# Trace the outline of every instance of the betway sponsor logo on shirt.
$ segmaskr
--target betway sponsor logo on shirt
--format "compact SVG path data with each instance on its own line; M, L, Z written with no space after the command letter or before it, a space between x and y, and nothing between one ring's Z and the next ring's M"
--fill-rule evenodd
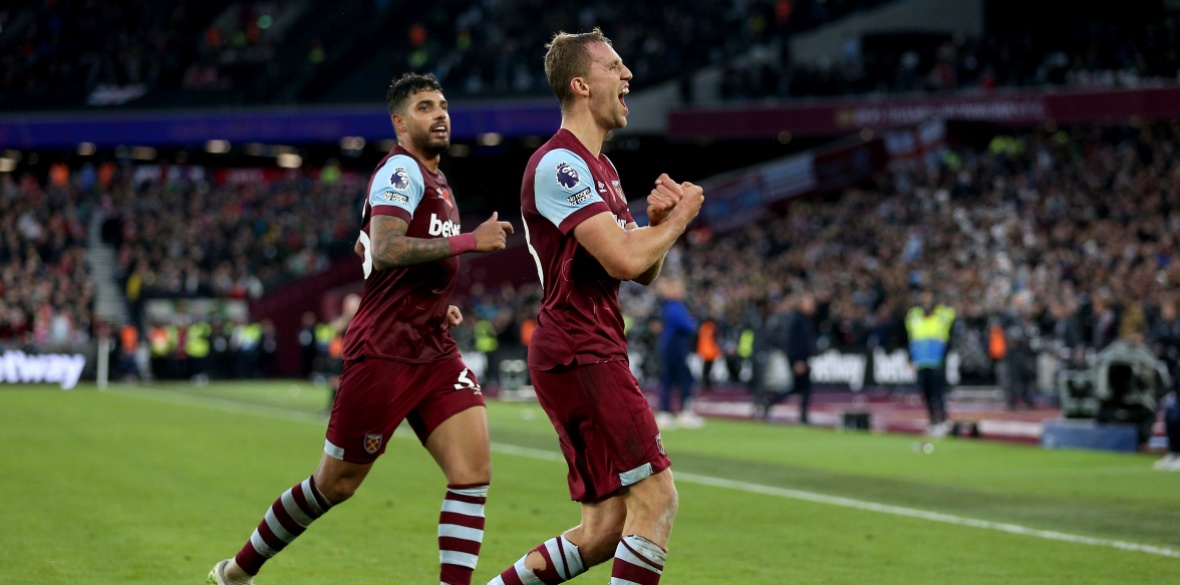
M0 383L58 383L64 391L76 386L84 369L86 360L84 356L79 354L68 355L64 354L26 354L21 351L5 351L0 357Z
M449 237L461 234L460 226L449 220L444 221L439 219L436 214L432 213L429 226L429 234L432 236L440 236Z

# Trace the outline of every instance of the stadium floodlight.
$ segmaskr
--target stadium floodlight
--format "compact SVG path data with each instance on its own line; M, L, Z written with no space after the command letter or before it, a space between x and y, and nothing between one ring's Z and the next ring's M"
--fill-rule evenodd
M3 157L13 160L15 162L20 162L22 159L22 155L19 151L13 150L4 150Z
M472 148L469 145L460 143L452 143L448 151L449 156L461 158L469 156Z
M497 146L502 142L503 138L501 134L494 132L487 132L479 135L477 139L478 143L483 146Z
M15 169L17 161L13 159L5 157L0 157L0 173L6 173L11 172Z
M217 139L213 139L206 142L205 147L206 152L213 154L224 154L230 151L230 144L227 140Z
M95 154L96 150L96 145L92 142L80 142L77 148L77 154L80 156L90 156Z
M277 165L282 168L291 169L295 169L301 167L302 163L302 157L297 154L291 153L280 153L276 158Z

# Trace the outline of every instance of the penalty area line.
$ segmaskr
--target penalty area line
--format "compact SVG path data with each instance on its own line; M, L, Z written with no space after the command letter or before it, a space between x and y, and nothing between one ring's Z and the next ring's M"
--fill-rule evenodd
M676 481L782 498L918 519L946 524L1001 532L1053 541L1104 547L1180 559L1180 551L1162 546L1085 536L1057 531L1038 529L1010 523L992 521L881 503L703 475L676 470L675 475ZM296 422L312 422L324 424L325 416L304 411L248 403L175 391L138 386L118 388L107 392L123 396L146 399L174 404L200 406L234 413L276 418ZM552 462L565 462L560 452L493 442L490 448L496 453ZM404 439L413 434L396 433Z

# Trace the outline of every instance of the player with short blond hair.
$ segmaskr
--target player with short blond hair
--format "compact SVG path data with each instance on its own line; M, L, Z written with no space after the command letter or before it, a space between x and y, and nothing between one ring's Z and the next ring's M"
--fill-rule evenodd
M628 110L625 101L632 75L599 29L589 33L556 35L548 46L544 69L562 108L562 128L532 156L524 174L521 198L526 237L544 289L542 304L529 347L528 365L540 403L554 424L569 470L568 481L571 498L582 503L582 524L539 545L493 580L490 585L550 585L570 580L593 566L613 558L612 585L657 585L663 569L667 543L677 506L677 495L655 419L628 365L622 313L618 301L619 282L627 279L648 285L659 275L665 254L699 212L704 198L702 188L661 175L648 198L649 227L639 228L632 218L615 167L601 151L608 132L626 126Z

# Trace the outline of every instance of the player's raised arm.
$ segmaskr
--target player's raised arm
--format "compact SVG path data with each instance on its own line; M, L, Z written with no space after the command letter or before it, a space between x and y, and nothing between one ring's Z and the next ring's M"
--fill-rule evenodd
M677 204L670 209L661 223L655 226L628 231L620 227L611 214L602 213L587 219L574 229L575 238L600 262L609 275L620 280L639 280L641 284L647 284L641 278L659 262L699 212L703 201L703 189L697 185L686 184Z
M678 185L665 173L655 180L655 186L647 199L648 204L647 211L650 226L654 227L662 223L683 195L686 189L690 187L691 183L685 183ZM645 286L652 284L661 272L665 255L661 257L641 274L631 280ZM625 226L628 232L641 228L633 222Z

